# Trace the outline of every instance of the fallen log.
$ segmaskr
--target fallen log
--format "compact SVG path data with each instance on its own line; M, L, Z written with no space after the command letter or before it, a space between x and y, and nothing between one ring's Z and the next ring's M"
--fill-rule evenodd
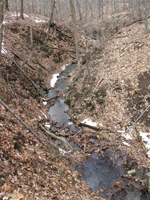
M97 130L98 131L103 129L95 126L93 126L89 125L82 122L81 122L77 125L81 127L83 127L81 126L87 127L91 129Z
M65 140L65 138L57 136L53 133L44 128L41 124L40 126L42 129L43 130L51 137L62 142L66 150L68 150L72 149L71 145L69 144L67 140Z
M35 70L32 66L27 63L27 61L25 61L18 55L14 52L12 52L16 57L22 61L28 66L32 69Z

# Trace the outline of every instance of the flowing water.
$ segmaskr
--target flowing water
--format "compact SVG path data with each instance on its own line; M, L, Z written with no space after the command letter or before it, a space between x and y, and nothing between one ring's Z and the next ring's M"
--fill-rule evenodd
M116 191L113 188L114 184L119 183L125 185L124 182L125 180L120 176L126 174L127 170L123 163L125 162L126 156L120 157L116 160L112 153L106 150L102 156L96 153L92 153L90 157L77 167L78 172L81 174L82 178L92 190L96 191L98 190L101 196L107 199L114 200L146 200L150 199L149 195L145 192L141 192L139 189L135 190L135 188L128 187L124 187ZM68 105L65 104L65 97L63 97L63 93L65 93L67 89L68 76L71 71L77 67L77 63L67 67L67 69L61 73L57 81L54 89L50 90L48 94L50 98L56 98L57 100L52 99L51 102L55 103L50 107L49 112L51 119L54 123L51 126L51 131L56 132L63 129L65 133L76 132L78 131L78 129L73 122L70 117L68 113L69 109ZM83 151L76 143L70 142L73 148L78 151ZM60 141L56 141L57 145Z

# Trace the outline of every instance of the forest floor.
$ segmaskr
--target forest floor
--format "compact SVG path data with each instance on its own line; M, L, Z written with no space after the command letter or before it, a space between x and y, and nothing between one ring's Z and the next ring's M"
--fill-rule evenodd
M27 75L38 87L46 96L50 88L50 81L55 73L60 73L64 65L76 62L75 57L75 48L73 32L68 28L62 25L58 25L54 24L51 28L47 38L46 27L47 18L42 20L36 16L32 15L32 19L37 19L37 22L32 20L33 36L33 47L31 47L30 38L30 26L28 18L16 20L16 16L12 13L8 13L5 19L4 28L3 52L0 64L0 97L9 107L16 114L32 129L45 144L45 147L13 116L1 104L0 107L0 180L0 199L53 199L97 199L97 195L88 188L76 171L72 168L70 164L74 158L61 155L50 137L45 135L40 128L39 124L43 124L50 121L48 113L49 105L43 105L43 98L45 97L40 96L36 89L26 76L22 74L17 65L19 65ZM74 51L68 51L69 49ZM59 48L60 50L54 49Z
M6 16L4 27L4 39L3 43L4 53L0 62L0 98L35 132L45 145L41 144L36 138L11 115L10 112L0 105L0 173L0 199L42 199L104 199L94 192L81 180L81 176L73 169L72 164L76 165L85 160L92 152L96 152L102 155L106 148L117 158L123 155L124 159L123 165L129 170L134 168L142 172L143 179L135 177L136 187L140 189L145 189L145 184L144 179L149 168L150 164L147 149L142 147L149 144L142 141L144 132L148 141L150 132L150 108L143 114L136 124L136 131L134 126L129 129L132 124L150 103L150 91L149 40L150 34L144 35L144 23L136 23L131 26L125 28L118 34L106 42L103 49L94 48L92 47L86 56L85 62L72 72L67 94L66 99L70 105L70 113L76 124L82 126L79 133L69 135L70 139L76 142L79 146L84 148L82 152L72 152L65 155L59 152L53 140L43 133L39 126L51 121L48 112L50 104L44 105L43 98L37 91L31 82L21 72L17 65L23 69L29 78L33 80L40 90L46 95L51 87L50 82L52 78L53 74L60 73L64 65L76 62L75 55L75 48L73 32L68 28L59 24L53 24L47 38L46 27L46 18L40 16L41 22L37 16L32 15L32 19L36 18L38 22L32 20L33 34L33 47L31 46L30 37L30 24L28 18L16 20L12 13L9 13L10 17ZM97 123L97 126L86 127L82 121L87 118L92 121ZM79 44L81 51L85 49L84 40L79 36ZM113 186L120 190L123 186L117 183ZM128 180L132 179L130 176L126 176ZM130 135L130 140L126 137Z
M110 152L110 156L116 164L121 156L124 160L123 164L127 170L135 169L143 173L142 178L145 178L150 166L150 114L150 75L149 54L150 56L149 44L150 34L144 34L144 20L133 24L124 28L104 44L103 49L96 49L93 53L89 51L86 56L87 58L84 65L82 65L72 73L72 75L69 86L69 90L66 96L67 101L70 102L71 112L77 120L78 125L82 126L84 134L79 134L75 141L81 146L84 144L84 151L90 155L92 152L96 152L101 155L105 154L106 148Z

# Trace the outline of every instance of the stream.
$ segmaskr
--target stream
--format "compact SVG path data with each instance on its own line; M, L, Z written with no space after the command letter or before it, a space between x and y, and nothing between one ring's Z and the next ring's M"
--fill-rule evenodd
M76 170L81 174L82 178L90 188L94 191L98 191L101 197L111 200L146 200L150 199L150 197L146 192L140 191L138 186L135 190L135 186L133 182L133 187L129 186L128 185L122 176L127 173L127 169L123 164L127 158L127 155L120 156L116 160L116 155L108 149L104 151L103 156L93 152L83 163L76 167ZM54 123L50 127L50 129L53 133L64 130L68 134L72 132L78 132L78 126L77 128L67 112L69 111L69 106L65 102L65 98L63 95L67 90L67 84L69 77L70 72L76 68L78 64L72 64L65 69L59 76L54 88L49 91L48 96L52 98L50 102L54 104L49 108L49 114L51 119ZM76 143L70 142L71 146L77 151L83 151ZM116 191L115 185L121 183L123 187L120 186ZM61 141L56 141L56 144L61 145Z

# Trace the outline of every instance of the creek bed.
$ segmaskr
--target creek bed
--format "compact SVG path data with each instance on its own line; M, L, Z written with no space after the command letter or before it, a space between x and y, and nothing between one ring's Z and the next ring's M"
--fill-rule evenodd
M90 188L95 191L99 191L100 196L107 199L114 200L122 200L120 199L129 200L146 200L150 199L150 197L146 192L140 191L140 187L135 189L134 184L130 184L134 187L128 186L128 181L121 177L126 174L129 169L123 164L126 162L127 156L123 156L116 158L115 152L113 153L108 149L103 152L103 156L96 153L92 153L83 163L76 167L77 171L81 174L83 182L84 180ZM67 90L67 85L69 74L71 71L77 67L77 63L67 67L66 70L61 73L55 85L55 88L49 91L49 98L57 98L57 100L50 100L55 103L50 107L49 112L51 119L54 123L51 126L51 131L56 132L63 129L66 133L77 132L78 130L74 123L67 112L69 111L69 106L65 104L65 97L62 96ZM75 142L70 142L73 148L78 151L83 151ZM115 188L116 184L120 184L120 187ZM55 142L58 144L61 142L57 141Z

